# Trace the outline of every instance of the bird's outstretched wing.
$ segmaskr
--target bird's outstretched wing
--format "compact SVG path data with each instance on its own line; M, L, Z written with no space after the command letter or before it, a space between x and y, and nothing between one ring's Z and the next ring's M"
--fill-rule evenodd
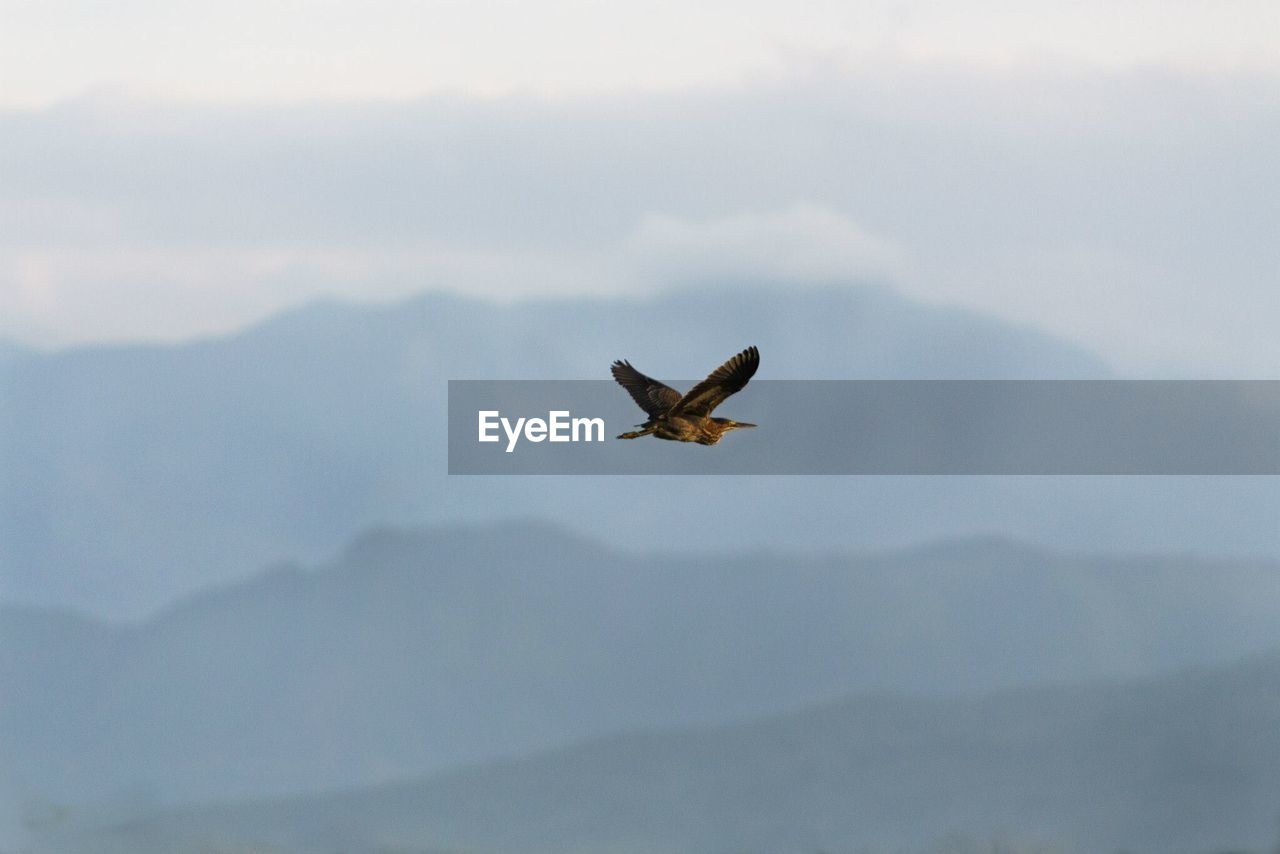
M673 408L673 412L686 415L706 417L723 401L743 388L757 371L759 364L759 351L754 345L728 360L688 392Z
M614 362L611 369L612 374L616 381L626 389L638 405L651 417L656 417L669 411L682 400L680 393L672 388L639 372L629 362L620 360Z

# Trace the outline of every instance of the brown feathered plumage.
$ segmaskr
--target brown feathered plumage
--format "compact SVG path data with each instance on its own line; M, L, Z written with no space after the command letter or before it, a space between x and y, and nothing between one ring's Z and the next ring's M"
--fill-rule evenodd
M713 410L726 399L746 386L759 367L759 351L753 345L731 358L682 396L674 389L641 373L628 362L620 360L613 363L611 371L616 381L623 386L648 417L640 430L622 434L617 438L630 439L652 434L658 438L712 445L717 443L723 434L732 430L757 425L710 417Z

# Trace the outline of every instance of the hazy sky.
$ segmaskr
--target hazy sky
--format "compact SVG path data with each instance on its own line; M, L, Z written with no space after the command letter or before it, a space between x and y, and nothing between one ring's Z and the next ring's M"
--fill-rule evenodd
M734 275L800 282L875 279L926 301L960 304L1072 338L1129 372L1274 377L1280 354L1274 330L1280 318L1280 202L1280 3L1183 1L899 3L275 2L178 2L108 5L86 2L0 2L0 336L45 346L100 340L169 339L232 329L319 294L384 299L434 286L497 297L658 290L703 276Z
M989 65L1034 61L1077 61L1113 69L1148 64L1200 69L1280 67L1280 6L1271 0L970 0L966 2L714 0L696 3L661 0L622 3L584 0L371 0L359 4L334 0L226 0L218 3L172 0L104 4L91 0L6 0L0 34L0 103L43 105L105 85L182 98L257 99L406 97L435 92L478 94L529 92L554 95L638 88L676 89L766 76L818 57L859 60L871 57L950 59Z

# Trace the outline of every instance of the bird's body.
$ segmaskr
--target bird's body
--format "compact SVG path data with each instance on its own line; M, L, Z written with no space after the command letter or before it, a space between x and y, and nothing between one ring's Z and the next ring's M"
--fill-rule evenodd
M694 418L678 415L668 416L664 415L652 420L641 427L646 429L651 427L651 433L657 438L676 441L695 442L706 445L715 445L726 431L739 427L751 427L756 425L750 424L740 424L727 419L717 418ZM637 438L639 434L627 433L618 438Z
M674 389L641 373L625 361L615 361L611 370L616 381L625 388L649 417L639 430L621 434L616 438L631 439L649 435L662 439L711 445L718 443L724 434L734 429L752 427L757 425L711 416L711 412L728 397L743 388L759 368L759 353L754 345L731 358L683 396Z

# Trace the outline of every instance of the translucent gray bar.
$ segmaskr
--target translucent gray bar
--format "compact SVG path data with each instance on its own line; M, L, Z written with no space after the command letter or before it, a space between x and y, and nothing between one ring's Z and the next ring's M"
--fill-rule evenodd
M759 424L758 428L733 431L712 447L659 440L650 436L631 441L614 438L645 419L623 389L611 381L449 381L449 474L1026 475L1280 475L1280 381L831 381L757 380L722 405L715 415ZM514 428L520 418L552 422L535 442L522 430L513 444L498 418ZM602 419L603 441L585 441L587 424L579 422L578 441L572 441L571 419ZM499 441L479 442L479 412L501 413L487 418ZM671 385L688 389L693 381ZM593 424L592 440L602 432Z

